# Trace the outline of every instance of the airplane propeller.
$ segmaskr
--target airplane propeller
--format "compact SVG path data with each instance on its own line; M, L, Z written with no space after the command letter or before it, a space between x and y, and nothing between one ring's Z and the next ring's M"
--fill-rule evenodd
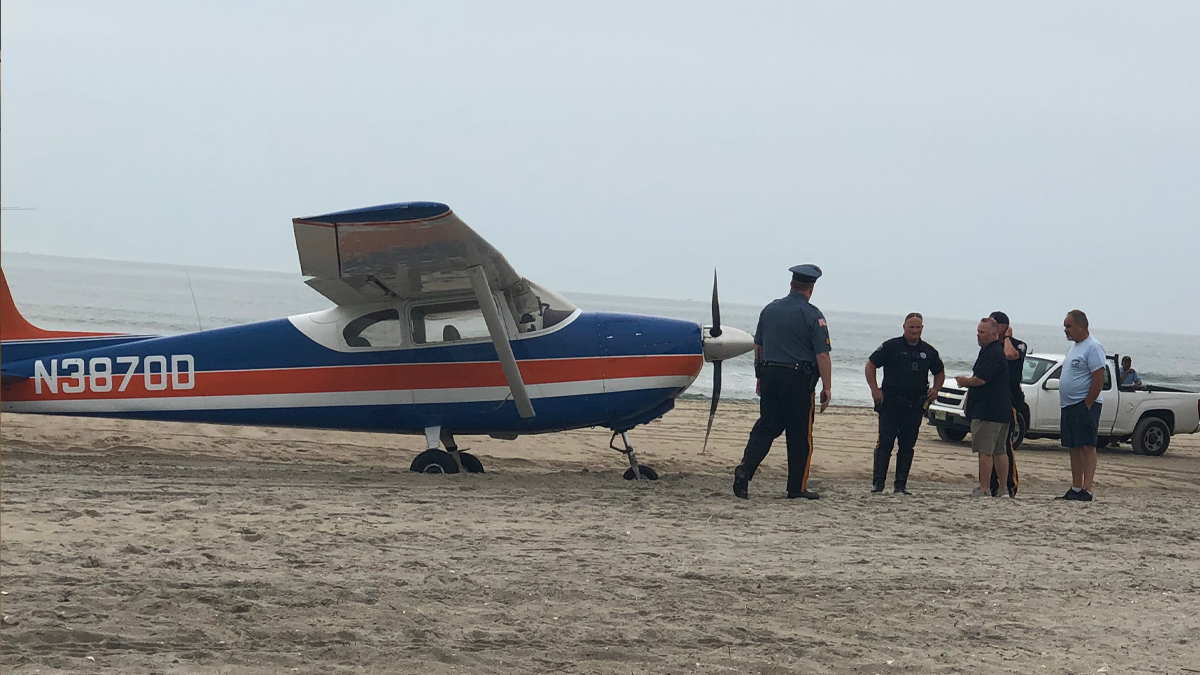
M718 295L718 281L715 269L712 299L712 311L713 321L712 325L702 330L705 360L713 363L713 392L704 444L701 454L705 454L719 402L722 384L722 364L724 360L735 357L754 349L753 337L747 333L736 328L722 326L720 320L720 311Z

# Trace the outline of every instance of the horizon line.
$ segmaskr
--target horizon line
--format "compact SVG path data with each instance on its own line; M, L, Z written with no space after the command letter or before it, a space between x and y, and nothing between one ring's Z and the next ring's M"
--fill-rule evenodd
M0 255L16 255L67 260L81 260L127 264L132 263L141 265L171 268L184 268L230 272L288 275L302 279L307 278L299 271L286 271L256 268L234 267L157 262L131 259L106 258L38 253L26 251L0 251ZM677 298L600 293L592 291L577 290L573 291L554 289L561 293L588 295L602 297L694 303L700 305L708 305L710 301L706 299ZM1117 328L1104 329L1117 332L1188 337L1200 337L1200 333L1178 333ZM843 309L833 309L829 313L874 316L892 316L892 314L874 311ZM972 317L959 317L927 315L925 318L954 321L977 321ZM761 309L766 304L732 301L721 305L726 306L738 306ZM1057 327L1057 324L1041 323L1032 320L1023 325L1050 327Z

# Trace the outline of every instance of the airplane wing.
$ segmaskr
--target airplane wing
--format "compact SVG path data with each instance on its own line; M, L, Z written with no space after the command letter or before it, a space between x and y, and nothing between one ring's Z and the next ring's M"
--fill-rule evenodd
M506 291L523 282L502 255L457 217L447 205L431 202L408 202L364 208L292 220L302 273L311 277L306 283L340 306L409 299L455 291L472 291L476 296L521 417L535 416L493 293Z
M411 299L434 293L472 290L469 268L482 267L490 288L501 292L521 282L521 278L498 251L457 217L447 205L430 202L409 202L364 208L292 220L302 273L311 277L306 283L338 305L350 305L380 302L389 298Z

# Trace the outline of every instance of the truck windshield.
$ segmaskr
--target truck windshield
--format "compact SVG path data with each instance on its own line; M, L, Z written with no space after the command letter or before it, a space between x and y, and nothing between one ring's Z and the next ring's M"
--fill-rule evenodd
M1024 362L1021 380L1022 384L1032 384L1038 382L1050 367L1054 365L1054 361L1037 357L1027 357Z

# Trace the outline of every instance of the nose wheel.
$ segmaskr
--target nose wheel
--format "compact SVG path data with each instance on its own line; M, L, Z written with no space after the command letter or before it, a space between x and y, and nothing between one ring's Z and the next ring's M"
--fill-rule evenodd
M627 432L614 432L610 440L610 448L626 455L630 466L624 473L625 480L643 480L656 481L659 477L656 471L648 465L640 464L637 460L635 452L628 438ZM624 447L619 447L614 443L619 435L622 439Z

